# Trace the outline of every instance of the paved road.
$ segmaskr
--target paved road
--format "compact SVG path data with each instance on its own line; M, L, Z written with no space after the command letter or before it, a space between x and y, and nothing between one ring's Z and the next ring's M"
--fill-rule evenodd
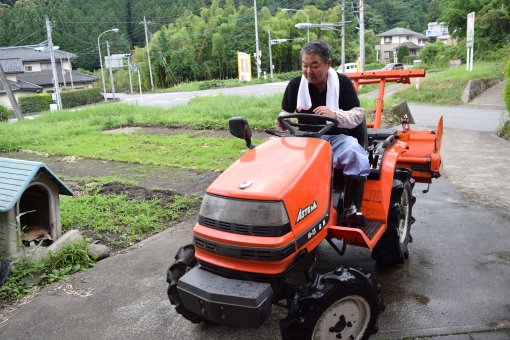
M379 267L371 259L367 249L349 247L345 256L340 258L326 245L320 245L320 271L331 270L339 263L361 268L377 276L383 288L383 294L387 307L380 319L380 331L373 339L412 337L510 327L510 204L508 195L510 182L508 142L495 136L493 130L482 131L498 125L498 117L487 110L472 111L473 118L461 120L463 111L455 112L442 108L436 108L436 114L445 109L445 121L459 120L457 125L445 129L442 152L445 163L445 176L434 182L429 193L424 194L425 185L416 185L414 193L418 198L413 213L417 221L412 228L413 242L410 246L410 260L404 265L392 267ZM174 312L166 297L165 271L179 246L190 241L193 218L186 222L153 237L123 253L99 262L93 270L75 275L65 284L61 283L44 288L40 295L8 316L4 322L0 323L2 338L11 339L226 339L279 339L278 321L285 313L275 306L273 313L260 329L252 330L189 324ZM420 106L411 109L419 124L435 126L435 119L428 123L430 108ZM482 116L488 125L481 131L467 121ZM290 275L294 282L302 282L301 269Z
M277 82L265 84L220 89L206 90L191 92L157 93L143 94L143 96L136 95L116 94L117 98L124 102L165 107L170 107L182 104L186 104L192 97L199 96L214 96L220 94L231 95L229 94L244 95L255 95L260 96L283 92L288 82Z

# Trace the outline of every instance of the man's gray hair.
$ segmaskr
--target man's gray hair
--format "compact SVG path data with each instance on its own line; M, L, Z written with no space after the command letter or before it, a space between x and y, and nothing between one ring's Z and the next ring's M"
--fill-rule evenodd
M329 44L321 40L314 40L307 42L302 48L300 52L301 59L304 54L310 55L311 54L318 54L325 63L327 63L330 58L331 50Z

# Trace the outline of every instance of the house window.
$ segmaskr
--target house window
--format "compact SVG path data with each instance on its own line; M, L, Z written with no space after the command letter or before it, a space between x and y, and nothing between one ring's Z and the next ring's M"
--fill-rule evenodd
M384 59L387 60L390 58L390 51L385 51L384 54Z
M42 71L47 70L52 70L52 64L50 63L41 63L40 66ZM61 70L61 64L57 62L55 63L57 71L58 70Z
M25 66L25 71L29 72L32 71L32 66Z
M392 43L392 37L384 37L384 43Z
M406 40L409 41L410 40L410 36L406 36Z

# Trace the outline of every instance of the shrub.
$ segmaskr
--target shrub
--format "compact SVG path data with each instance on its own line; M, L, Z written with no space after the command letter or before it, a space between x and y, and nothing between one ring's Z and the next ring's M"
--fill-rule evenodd
M91 88L93 89L75 90L60 93L63 107L65 109L78 106L85 105L102 101L101 93L101 89L97 88ZM42 94L23 96L19 98L20 111L24 114L46 111L50 110L50 104L54 103L50 94L46 93L42 93Z
M224 82L220 80L211 80L207 81L203 81L198 83L198 86L199 90L203 90L212 89L225 86L224 85Z
M43 111L47 111L50 109L50 105L53 101L50 94L46 93L42 93L40 94L24 96L20 97L18 101L19 103L20 109L23 114L39 112Z
M376 63L365 64L365 71L372 70L379 70L383 68L386 64L381 62L374 62Z
M405 57L409 56L410 54L409 48L405 45L403 45L398 48L397 56L398 54L398 60L399 62L403 62Z
M302 72L300 71L292 71L294 72L281 73L277 75L277 78L282 81L289 81L294 78L302 75Z
M101 93L101 89L97 88L90 88L92 89L77 90L73 91L63 92L61 94L62 105L65 109L73 107L95 103L102 101Z
M10 110L5 106L1 103L0 104L0 122L2 121L6 121L10 118L11 114Z

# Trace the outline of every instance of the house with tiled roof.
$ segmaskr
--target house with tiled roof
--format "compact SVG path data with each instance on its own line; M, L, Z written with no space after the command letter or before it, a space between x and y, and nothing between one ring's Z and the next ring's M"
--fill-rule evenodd
M50 52L45 50L44 46L38 45L27 45L29 46L0 47L0 65L2 66L14 95L17 99L21 96L43 92L50 93L54 92L53 77ZM58 50L54 50L54 57L60 89L80 89L91 88L93 83L100 78L73 71L70 62L78 57L74 54ZM7 107L12 107L7 97L4 86L0 83L0 101L4 103Z
M16 98L19 98L20 96L29 95L43 91L43 87L32 83L28 83L17 79L17 76L24 73L23 62L18 58L13 58L11 59L6 59L0 60L0 65L4 71L6 75L7 80L13 93ZM0 82L0 100L6 106L10 107L11 105L6 95L6 91L2 82Z
M427 36L404 28L394 28L375 36L380 37L380 43L375 45L376 54L379 61L389 62L393 52L397 51L400 46L405 45L409 48L410 56L414 56L418 55L420 51L427 44Z

